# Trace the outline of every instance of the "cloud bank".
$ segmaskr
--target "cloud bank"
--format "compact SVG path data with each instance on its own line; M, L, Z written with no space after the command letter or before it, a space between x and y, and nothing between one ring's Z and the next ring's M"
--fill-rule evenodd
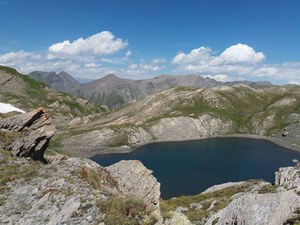
M300 83L300 62L287 62L280 64L264 64L266 57L264 53L256 51L251 47L246 44L239 43L231 46L218 55L214 55L212 49L208 47L202 47L191 50L189 53L179 52L172 60L172 64L176 66L175 73L195 73L199 74L222 81L247 79L249 80L253 79L258 80L269 80L276 83Z
M26 74L35 70L46 71L65 71L76 77L91 79L96 79L111 73L127 78L140 79L147 78L159 75L163 73L178 74L197 74L215 79L220 81L241 80L245 79L250 80L267 80L277 84L292 83L300 84L300 62L286 62L275 64L266 64L267 58L263 52L257 51L249 45L240 43L230 46L217 55L211 47L200 47L193 49L189 52L180 52L175 55L171 59L159 58L150 59L146 60L138 58L135 54L129 47L129 42L117 37L108 31L103 31L85 38L79 38L73 41L67 40L50 45L47 51L43 53L21 51L15 52L10 52L0 55L0 64L13 67Z
M172 63L178 66L176 70L179 71L194 72L213 75L220 74L232 74L240 75L249 73L252 69L254 67L265 59L265 55L261 52L257 52L251 47L245 44L239 44L241 43L231 46L223 51L220 55L216 56L212 55L212 49L206 47L202 47L194 49L190 52L186 54L182 52L177 54L173 59Z

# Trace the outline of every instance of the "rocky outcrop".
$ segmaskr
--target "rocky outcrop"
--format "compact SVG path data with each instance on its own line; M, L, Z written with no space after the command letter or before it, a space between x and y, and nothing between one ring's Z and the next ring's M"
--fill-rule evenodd
M0 224L29 224L36 225L45 224L49 225L66 224L81 224L86 225L90 224L89 220L94 221L94 224L98 224L103 218L104 213L99 206L100 202L105 202L107 198L113 191L113 187L104 182L101 182L101 189L94 189L87 181L87 177L84 177L82 172L83 168L88 172L102 168L98 165L90 160L77 158L67 158L50 163L46 165L41 165L37 162L23 165L20 159L6 159L6 165L0 165L8 167L15 165L19 167L20 171L24 171L22 175L28 171L32 171L30 177L25 177L26 183L22 176L18 179L18 177L6 184L7 189L0 193L0 199L2 199L0 206Z
M155 206L159 206L160 190L160 184L152 174L152 171L146 168L140 161L136 160L123 160L119 162L106 168L112 177L117 181L119 189L124 193L128 195L136 196L143 199L147 203Z
M278 185L280 189L280 190L293 189L298 192L299 190L300 192L300 166L299 163L297 167L287 167L279 168L279 169L275 174L275 185Z
M233 224L240 225L245 224L268 225L281 225L287 221L295 218L299 218L300 198L299 194L300 182L299 176L300 172L300 166L281 168L276 173L276 177L277 193L266 193L262 194L254 192L248 192L235 195L231 203L226 207L215 214L205 223L206 225L217 224Z
M153 139L151 135L142 128L141 127L135 128L135 127L133 128L128 128L124 131L128 134L128 144L131 146L135 146L139 144L143 144L151 142Z
M0 93L2 92L17 94L22 94L24 91L24 83L23 81L18 74L19 73L15 70L7 67L4 67L0 65ZM1 99L1 94L0 96L0 101Z
M296 195L293 191L287 191L287 192L276 194L263 194L247 193L237 197L225 208L219 212L207 221L206 225L210 225L214 221L219 221L213 224L232 224L241 225L245 224L268 225L279 225L283 224L286 220L292 217L300 205L300 197Z
M234 125L232 121L228 121L218 116L208 114L204 114L196 118L185 116L166 118L161 119L155 124L146 128L147 127L138 127L134 126L122 127L118 129L111 127L106 127L91 131L78 134L71 137L66 137L63 141L64 146L69 149L74 148L84 151L96 151L100 154L102 154L104 149L114 147L129 146L133 147L142 144L146 144L155 141L166 141L198 139L205 138L228 133L233 129Z
M33 162L24 164L24 160L5 155L0 151L0 168L2 173L11 173L16 167L19 174L6 181L1 176L0 209L0 224L5 224L9 225L18 224L45 225L74 224L86 225L93 224L121 224L125 221L129 224L155 224L148 221L161 221L159 209L151 206L145 205L145 200L154 195L154 191L159 191L159 184L155 183L155 179L145 167L139 162L123 162L117 163L114 167L121 167L117 172L111 168L111 172L100 166L96 163L88 159L80 158L71 158L65 157L61 160L56 160L51 163L45 165L38 162ZM122 169L125 187L122 187L122 178L117 177ZM144 198L139 198L140 195L147 196ZM154 198L159 201L159 195ZM118 181L116 185L115 176ZM148 189L145 185L150 185ZM148 196L145 192L149 192Z
M12 141L12 143L8 144L5 148L12 151L13 154L20 157L31 157L31 158L44 161L44 153L52 136L56 133L56 129L54 125L52 120L47 112L44 108L39 108L27 113L18 115L5 119L0 120L0 129L5 132L18 132L17 138Z
M219 134L217 135L225 134L231 130L232 130L233 124L231 121L227 121L222 119L223 118L218 118L209 114L205 114L196 119L189 117L183 117L165 118L161 119L158 123L150 128L150 131L154 137L158 140L179 140L201 138L205 138L214 135Z

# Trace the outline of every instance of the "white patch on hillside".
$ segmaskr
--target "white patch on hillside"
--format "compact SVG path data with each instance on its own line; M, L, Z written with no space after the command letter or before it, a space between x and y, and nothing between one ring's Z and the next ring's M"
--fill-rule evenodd
M26 112L22 110L18 108L17 108L10 104L2 103L0 101L0 113L6 113L14 111L24 113Z

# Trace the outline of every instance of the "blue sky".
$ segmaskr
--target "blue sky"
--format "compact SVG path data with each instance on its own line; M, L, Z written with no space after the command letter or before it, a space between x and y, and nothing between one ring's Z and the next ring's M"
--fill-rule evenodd
M54 71L58 72L63 70L77 77L93 79L102 77L109 73L114 73L119 76L134 79L142 79L162 74L197 74L215 78L219 80L235 80L239 79L258 80L268 80L276 84L295 83L300 83L300 1L296 0L285 1L281 0L153 0L72 0L54 0L50 1L32 0L0 0L0 64L14 67L25 74L33 70Z

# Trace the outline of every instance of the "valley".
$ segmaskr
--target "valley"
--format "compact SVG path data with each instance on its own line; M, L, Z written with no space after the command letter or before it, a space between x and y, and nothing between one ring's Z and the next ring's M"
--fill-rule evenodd
M186 86L174 87L149 95L144 95L142 99L136 99L118 108L109 110L107 106L94 103L82 98L76 97L66 93L53 91L47 84L39 82L19 73L13 69L2 67L1 71L2 86L0 90L0 101L11 103L23 110L30 110L40 106L45 106L53 117L59 132L49 146L55 148L62 147L68 154L80 156L91 156L95 154L103 154L113 152L127 152L141 145L154 142L191 140L223 136L241 136L265 138L283 146L295 149L300 149L299 133L300 127L300 87L296 85L277 86L266 83L244 82L250 85L232 82L227 86L211 79L193 76L163 76L153 79L161 89L167 88L166 84L173 86L179 83ZM75 82L71 76L64 73L56 74L56 80L63 79L59 83L66 87L78 88L79 82ZM111 75L101 79L106 81L101 85L109 88L108 84L117 86L119 78ZM127 83L149 83L150 79L143 81L123 81ZM54 73L42 73L50 78ZM204 88L194 87L198 85ZM285 131L289 135L283 135Z
M202 192L196 187L195 196L180 196L170 199L161 199L161 185L152 174L158 173L148 169L138 160L123 160L112 165L103 167L88 159L83 159L95 155L131 152L140 146L155 142L169 142L204 139L211 141L216 137L249 137L257 139L266 139L295 150L300 150L300 85L270 85L256 86L239 83L202 88L187 86L171 87L129 102L116 108L112 108L69 94L52 90L48 84L37 81L8 67L0 67L0 101L6 104L10 104L28 113L14 112L0 114L0 140L0 168L6 173L1 177L0 210L9 214L1 213L0 222L11 223L18 221L34 224L56 224L64 222L84 224L122 224L125 220L130 224L143 224L174 225L242 223L254 224L257 219L264 225L270 220L272 225L290 221L297 221L299 203L299 178L295 174L299 174L299 165L280 168L275 177L275 184L260 180L252 180L226 183L213 186ZM292 152L292 156L285 162L290 166L294 159L297 152ZM25 183L25 190L34 190L32 195L27 195L22 192ZM57 217L46 216L40 217L41 213L47 215L55 213ZM246 158L244 164L256 161ZM14 204L14 210L9 209L10 204ZM67 81L69 76L61 74ZM246 213L240 215L240 208ZM264 216L260 215L261 210L265 212ZM43 165L35 160L47 163ZM238 159L234 162L243 162ZM182 171L185 178L186 173Z

